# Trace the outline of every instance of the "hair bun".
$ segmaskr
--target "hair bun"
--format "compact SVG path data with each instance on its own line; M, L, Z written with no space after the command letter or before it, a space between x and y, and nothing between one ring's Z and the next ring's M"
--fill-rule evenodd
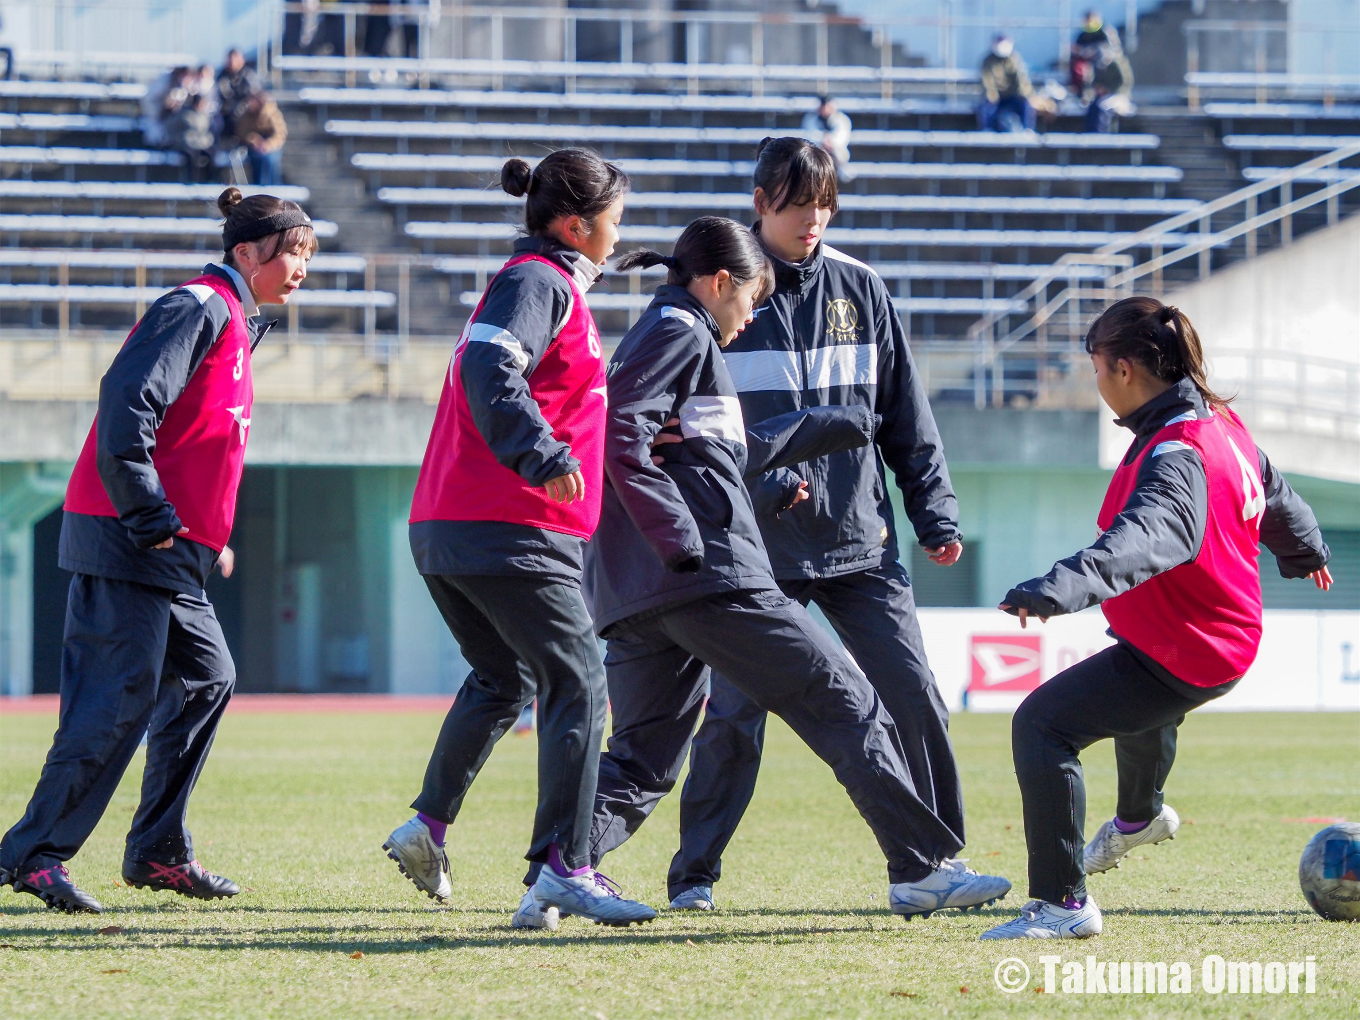
M236 186L228 186L219 196L217 200L217 206L221 215L225 219L230 217L233 211L243 198L241 191Z
M515 197L521 197L529 193L532 183L533 171L525 160L518 158L512 158L504 164L501 173L501 187L507 193Z
M774 140L774 136L765 136L758 144L756 148L756 156L757 160L766 147Z

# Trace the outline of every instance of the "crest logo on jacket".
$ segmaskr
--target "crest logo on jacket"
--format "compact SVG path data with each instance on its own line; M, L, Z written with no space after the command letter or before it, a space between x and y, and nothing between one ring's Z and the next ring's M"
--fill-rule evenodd
M858 343L860 331L859 322L859 309L850 299L841 298L828 300L825 319L827 336L836 343Z

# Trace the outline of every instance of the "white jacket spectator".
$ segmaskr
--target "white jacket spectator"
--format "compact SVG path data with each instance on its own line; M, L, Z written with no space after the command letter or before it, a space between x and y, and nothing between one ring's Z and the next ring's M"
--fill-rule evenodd
M833 157L839 170L843 170L850 162L849 140L852 132L852 123L849 117L838 109L833 98L824 96L820 98L818 109L805 114L801 126L802 131L821 144Z

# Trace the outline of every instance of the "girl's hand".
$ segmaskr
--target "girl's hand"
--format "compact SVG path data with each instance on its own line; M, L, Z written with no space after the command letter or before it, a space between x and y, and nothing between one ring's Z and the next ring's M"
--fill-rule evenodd
M1333 579L1327 566L1325 566L1307 576L1313 580L1317 588L1324 591L1328 591L1333 583Z
M168 549L174 546L174 537L165 539L163 542L157 544L152 547L154 549ZM186 526L179 529L178 534L181 535L187 534L189 530Z
M651 458L653 464L659 466L665 463L665 458L655 454L656 448L663 445L680 443L684 442L684 437L678 433L661 431L652 439L651 447L654 452ZM680 422L679 418L671 418L664 424L663 429L671 429L679 426Z
M951 566L960 559L963 548L963 544L960 539L935 549L927 549L928 557L933 563L942 566Z
M808 483L805 481L800 481L797 491L790 505L791 508L799 503L810 499L808 488Z
M1027 628L1027 619L1032 616L1037 619L1042 623L1046 622L1046 617L1040 616L1023 607L1016 607L1014 613L1018 616L1022 629ZM997 607L1002 611L1009 612L1013 607L1006 603L1002 603Z
M219 555L217 566L223 578L228 578L233 574L235 557L233 550L228 546L224 546Z
M549 480L543 485L550 498L559 503L567 503L577 500L584 500L585 494L585 481L582 473L579 469L570 473Z

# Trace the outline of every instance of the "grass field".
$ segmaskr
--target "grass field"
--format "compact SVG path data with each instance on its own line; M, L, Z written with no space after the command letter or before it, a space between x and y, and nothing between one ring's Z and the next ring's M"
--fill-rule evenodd
M1011 897L980 915L948 913L906 924L886 912L883 858L829 772L781 726L773 724L757 799L728 854L715 915L662 916L643 929L607 930L570 918L554 934L510 930L533 805L534 739L508 737L492 756L449 840L456 896L446 908L418 896L378 848L415 793L439 720L432 715L228 715L191 807L200 860L246 887L234 901L202 904L117 886L123 836L134 807L141 761L135 763L95 836L71 866L76 879L106 904L102 918L49 914L35 899L0 890L0 1018L393 1017L968 1017L1357 1016L1360 999L1360 925L1328 924L1308 911L1295 882L1299 851L1320 824L1290 820L1316 816L1360 817L1360 718L1355 715L1200 715L1187 720L1168 798L1186 822L1177 841L1149 849L1091 886L1105 913L1106 934L1091 942L1056 944L1064 959L1190 962L1194 992L1175 996L1035 995L1041 956L1055 944L978 943L976 935L1023 904L1025 856L1006 716L961 715L953 726L968 796L971 863L1015 881ZM1266 962L1317 958L1317 994L1229 996L1200 991L1200 961L1207 955ZM48 745L54 716L0 716L0 821L8 827L23 809ZM665 868L674 849L678 802L675 796L604 868L632 895L662 906ZM1113 810L1113 758L1107 746L1086 755L1093 827ZM1036 974L1026 992L1006 996L993 983L996 964L1015 955Z

